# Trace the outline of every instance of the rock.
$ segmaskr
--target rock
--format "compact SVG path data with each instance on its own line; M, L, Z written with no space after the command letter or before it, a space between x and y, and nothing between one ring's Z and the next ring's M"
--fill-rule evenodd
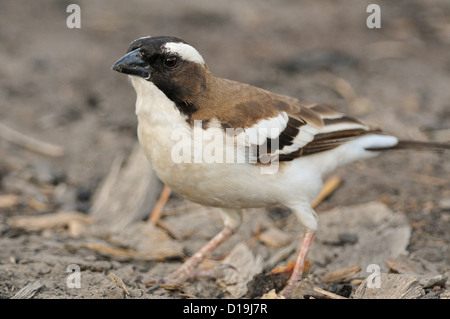
M448 278L442 275L436 275L436 276L420 278L419 283L423 288L431 288L435 286L443 287L444 286L447 279Z

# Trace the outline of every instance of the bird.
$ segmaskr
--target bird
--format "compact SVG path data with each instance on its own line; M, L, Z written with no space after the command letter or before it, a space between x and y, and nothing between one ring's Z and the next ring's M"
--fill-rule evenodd
M280 292L281 296L290 297L302 276L307 255L318 228L318 217L311 204L322 188L323 178L338 167L358 160L371 158L387 150L404 149L426 149L442 151L450 149L450 144L423 141L401 140L377 127L335 110L329 106L306 101L235 81L214 76L198 51L184 40L171 36L146 36L133 41L125 54L112 66L113 70L128 75L136 94L135 110L138 121L138 138L145 155L159 179L174 191L189 200L202 205L221 208L221 215L224 225L223 229L204 246L185 261L176 271L164 278L160 282L181 283L196 276L198 265L220 245L232 236L242 223L242 213L244 209L283 205L294 213L304 230L291 275L285 286Z

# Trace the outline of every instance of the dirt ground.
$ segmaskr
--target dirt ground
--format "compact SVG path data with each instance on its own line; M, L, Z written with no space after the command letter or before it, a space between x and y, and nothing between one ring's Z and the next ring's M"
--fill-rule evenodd
M378 125L399 138L440 141L450 141L450 3L444 0L422 1L377 1L381 9L381 29L368 29L366 23L368 1L243 1L117 0L77 1L81 9L81 29L69 29L66 25L68 1L54 0L28 1L0 1L0 124L32 137L64 148L64 156L43 155L12 142L0 132L0 252L0 298L11 298L30 283L40 282L32 298L226 298L237 296L219 281L199 278L180 291L145 286L140 278L147 275L164 276L182 263L182 256L153 260L100 253L84 244L96 236L89 232L73 237L66 227L39 230L11 226L10 219L19 216L43 216L62 211L89 213L94 194L108 174L116 156L130 154L136 141L135 92L125 77L111 70L111 66L125 51L132 39L149 35L173 35L185 40L197 48L214 74L306 100L332 105L337 109ZM405 218L401 223L406 235L397 240L404 244L389 258L406 258L406 265L418 260L427 273L441 278L430 284L423 284L421 298L448 297L450 266L450 168L449 153L399 151L337 169L342 185L316 209L327 225L332 219L328 210L359 207L373 203ZM268 261L298 238L301 229L288 211L278 208L248 212L240 231L214 255L215 262L225 259L236 244L243 243L261 273L268 267L284 265L296 255L293 249L271 265ZM169 239L180 246L184 255L190 255L222 228L216 210L199 209L173 194L162 214L163 223L182 234L178 238L169 232ZM368 273L364 269L351 279L326 284L322 279L324 274L350 266L333 262L354 243L352 235L361 234L351 220L343 218L337 224L340 242L331 243L319 235L310 257L312 264L309 277L316 285L340 295L351 296ZM254 234L272 228L292 239L273 248ZM67 266L77 264L81 272L81 288L69 288ZM402 272L399 268L380 261L383 272ZM365 249L351 254L355 261L364 260ZM250 290L238 297L258 296L268 291L259 291L252 295Z

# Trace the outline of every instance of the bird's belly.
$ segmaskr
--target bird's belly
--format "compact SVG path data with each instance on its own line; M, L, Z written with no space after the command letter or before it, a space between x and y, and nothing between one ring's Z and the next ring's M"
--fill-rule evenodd
M190 200L204 205L221 207L238 208L261 207L274 204L278 201L269 187L260 184L256 188L254 178L250 177L248 173L249 168L231 168L230 164L208 164L200 165L188 164L178 165L177 174L180 178L174 178L173 172L168 174L161 170L159 174L164 182L175 191ZM187 176L187 178L182 177Z
M159 156L152 156L150 160L155 171L159 178L175 192L192 201L209 206L237 208L261 207L277 203L277 199L269 184L264 185L264 181L257 182L258 168L248 164L216 163L180 163L172 165L170 157L165 159L164 164Z

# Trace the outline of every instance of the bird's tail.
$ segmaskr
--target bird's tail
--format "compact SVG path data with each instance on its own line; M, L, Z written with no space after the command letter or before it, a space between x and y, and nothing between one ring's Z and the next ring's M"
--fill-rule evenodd
M423 150L442 151L446 150L450 150L450 143L427 142L423 141L405 140L400 140L396 145L388 147L382 148L368 148L367 150L375 151L392 150L410 149Z

